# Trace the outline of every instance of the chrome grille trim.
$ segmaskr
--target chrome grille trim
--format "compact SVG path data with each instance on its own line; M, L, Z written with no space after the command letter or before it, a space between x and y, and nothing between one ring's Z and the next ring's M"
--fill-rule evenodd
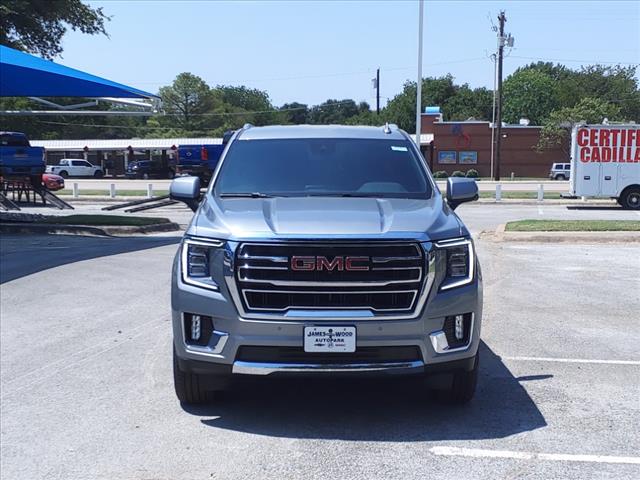
M239 257L239 259L246 260L261 260L284 263L288 262L288 257L276 256L266 256L252 255L244 254Z
M371 259L373 263L387 263L393 261L416 261L421 259L423 257L417 256L413 257L372 257Z
M413 293L411 304L412 306L419 291L413 290L394 290L379 292L381 291L342 291L338 292L330 291L309 291L307 290L298 292L289 290L269 290L243 289L242 294L246 304L249 304L246 294L252 292L257 293L261 293L302 294L323 294L330 295L335 294L344 295L367 294L383 293L387 294L408 293ZM251 310L262 311L279 311L284 312L290 310L369 310L382 312L387 311L407 311L411 309L410 307L405 309L379 309L369 306L348 306L344 307L326 306L297 306L293 305L282 309L252 307Z
M431 242L418 242L411 240L370 241L364 240L355 240L351 242L315 241L298 240L289 242L275 240L271 242L227 242L224 260L224 275L227 286L241 318L247 320L283 322L308 321L308 313L318 312L317 319L322 319L322 312L327 312L327 320L352 320L356 319L371 320L381 319L390 320L413 319L420 315L432 287L435 274L435 256ZM403 248L412 247L419 254L399 257L391 255L387 256L381 255L371 256L383 264L393 261L412 260L422 260L418 279L409 281L405 289L393 289L391 285L383 286L363 284L359 286L357 282L342 282L337 286L324 281L316 285L297 285L290 289L303 293L317 290L313 287L327 287L319 290L323 293L331 293L330 287L344 286L345 290L341 289L332 293L339 294L349 293L349 287L355 289L353 293L363 292L364 288L388 288L387 292L401 292L412 291L410 308L405 309L383 310L357 306L350 309L345 306L334 305L325 307L295 305L283 310L276 311L272 309L259 310L255 308L247 309L246 296L242 294L242 289L253 290L269 290L274 291L289 290L288 285L284 290L275 284L271 289L264 283L252 282L253 286L244 284L240 275L240 266L245 264L247 257L255 261L250 264L269 265L272 258L279 260L290 258L282 255L267 255L268 251L262 251L265 255L249 255L242 252L246 246L275 247L283 248L292 247L350 247L354 249L358 247L396 247ZM392 301L402 303L398 307L404 306L406 298ZM276 306L281 299L276 299L271 306ZM416 284L415 288L408 287L410 282ZM386 268L382 265L371 268ZM380 299L380 303L384 304L385 300ZM243 273L250 270L242 269Z

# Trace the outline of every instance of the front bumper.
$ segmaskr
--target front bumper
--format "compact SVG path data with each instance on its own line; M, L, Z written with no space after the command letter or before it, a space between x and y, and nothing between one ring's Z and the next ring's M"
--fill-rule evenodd
M478 266L473 283L444 291L438 291L437 285L432 286L424 306L415 318L396 320L376 318L338 319L329 316L294 320L250 319L242 317L232 300L232 296L224 283L220 285L220 291L211 291L182 283L177 261L174 265L172 292L172 317L175 351L182 369L204 374L225 375L265 375L282 374L287 375L336 374L419 374L436 370L471 369L480 341L482 310L482 277ZM304 326L350 325L356 327L357 334L356 349L391 347L417 347L418 355L414 358L395 361L391 358L381 362L315 362L311 353L305 361L248 361L238 356L241 347L281 347L302 349ZM214 331L207 346L188 345L185 340L183 316L185 312L213 317ZM448 349L443 331L445 316L472 313L471 333L468 344L463 347Z

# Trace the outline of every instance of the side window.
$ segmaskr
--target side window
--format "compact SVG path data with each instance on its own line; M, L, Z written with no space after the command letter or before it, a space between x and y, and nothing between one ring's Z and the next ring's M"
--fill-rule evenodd
M83 161L78 161L74 160L73 162L72 160L72 166L85 166Z
M26 137L21 135L13 135L5 134L0 137L0 144L4 146L17 147L29 147L29 143Z
M569 170L571 169L571 165L569 164L565 164L565 170Z
M86 161L81 163L83 163L83 166L88 167L92 167L93 165L89 162Z

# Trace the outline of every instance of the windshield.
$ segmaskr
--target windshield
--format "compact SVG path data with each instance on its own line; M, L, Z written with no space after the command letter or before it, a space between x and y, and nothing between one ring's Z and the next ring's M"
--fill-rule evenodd
M432 191L425 170L407 140L394 140L338 138L322 139L303 139L239 140L232 144L225 158L215 186L215 195L230 196L237 194L254 194L278 196L367 196L401 198L430 198Z

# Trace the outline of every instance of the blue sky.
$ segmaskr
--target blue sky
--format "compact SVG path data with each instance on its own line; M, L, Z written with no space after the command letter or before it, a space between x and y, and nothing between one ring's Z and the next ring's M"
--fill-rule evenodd
M293 100L315 105L329 98L363 100L375 105L372 83L376 67L381 67L381 93L383 100L398 93L407 79L415 80L417 56L417 0L357 1L237 1L105 0L88 2L102 8L112 19L107 25L109 37L85 35L70 31L65 37L62 63L152 92L171 82L178 73L188 71L201 76L210 84L241 84L266 90L276 106ZM506 30L515 37L515 46L505 61L505 76L521 65L538 59L556 61L572 67L599 62L640 63L640 1L441 1L425 0L424 77L451 73L459 83L493 88L493 66L488 57L495 49L496 41L489 17L495 23L498 12L504 8L508 19Z

